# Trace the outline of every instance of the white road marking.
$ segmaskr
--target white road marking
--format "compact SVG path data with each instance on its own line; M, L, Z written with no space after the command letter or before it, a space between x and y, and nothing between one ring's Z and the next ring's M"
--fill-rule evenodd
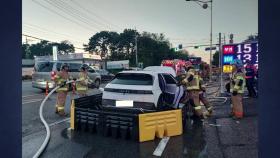
M153 153L154 156L159 156L159 158L162 154L170 138L171 137L163 137L162 139Z
M218 124L209 124L210 126L214 126L219 127L222 125Z
M53 123L49 124L50 127L64 122L69 121L70 123L70 118L65 118L65 119L58 121L57 121Z
M35 100L31 100L23 102L22 104L29 104L30 103L42 101L42 99L33 99Z
M27 95L21 97L23 98L35 96L43 96L43 94L33 94L31 95Z

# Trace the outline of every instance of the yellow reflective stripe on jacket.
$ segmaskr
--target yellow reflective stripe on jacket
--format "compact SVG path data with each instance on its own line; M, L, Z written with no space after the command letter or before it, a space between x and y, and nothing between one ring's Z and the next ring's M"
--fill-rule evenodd
M89 89L86 87L77 87L77 91L87 91Z
M66 87L62 87L60 88L59 89L58 87L57 92L64 91L68 91L68 88Z
M199 82L200 88L201 90L205 90L206 88L205 84L204 84L203 80L199 75Z
M203 107L199 106L195 106L194 108L195 110L199 110Z
M86 74L80 73L79 76L79 80L81 81L76 83L76 87L77 91L87 91L88 89L87 85L88 83L88 76Z
M189 81L187 85L187 90L200 90L199 83L199 79L197 75L194 75L193 79L190 83Z
M64 107L62 106L58 106L57 108L60 112L60 110L64 110Z
M236 91L238 92L236 93L244 93L245 83L245 79L242 75L241 73L236 73L238 74L234 74L233 78L230 83L230 90L231 92ZM240 81L243 81L243 84L240 86L238 85ZM232 81L236 82L234 83L236 84L232 84Z

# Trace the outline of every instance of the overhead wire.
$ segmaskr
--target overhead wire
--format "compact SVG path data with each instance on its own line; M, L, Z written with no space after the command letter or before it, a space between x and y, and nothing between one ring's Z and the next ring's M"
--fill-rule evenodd
M84 9L80 10L73 7L71 4L67 3L69 1L61 1L57 0L59 1L54 1L61 4L62 6L67 8L72 11L76 13L80 16L86 19L88 19L91 21L89 22L94 22L94 24L99 26L102 27L108 28L110 31L112 27L106 23L102 23L99 21L93 18L91 17L93 16L88 16L84 11Z
M70 16L75 19L93 28L90 29L93 29L97 31L103 30L99 27L100 26L95 25L88 19L84 17L75 11L68 8L68 6L64 4L58 3L57 1L49 0L45 0L45 2L46 2L54 8L55 8L63 12L67 15Z
M90 14L98 18L111 25L121 30L123 29L117 25L114 24L105 19L92 11L86 8L79 4L80 3L75 2L75 0L71 0L70 2L74 3L74 4Z
M82 39L78 38L75 36L62 33L57 32L43 27L41 26L36 25L24 22L23 21L23 25L24 25L36 28L42 30L49 32L54 32L52 33L58 34L62 36L68 37L69 39L69 37L74 38L80 41L82 41Z
M57 42L45 39L37 37L30 35L28 35L24 33L22 33L23 36L28 37L42 41L42 40L55 43L60 43L58 42ZM80 49L84 50L84 48L74 47L76 49Z
M74 40L66 38L63 36L58 34L52 33L54 34L49 34L51 33L47 31L43 31L32 27L24 26L23 31L26 32L33 34L38 34L36 35L41 36L43 35L49 37L51 36L51 39L55 39L61 41L68 41L72 43L73 45L73 43L84 44L84 42Z
M50 12L51 12L69 21L76 24L77 25L84 28L85 29L89 31L92 31L92 28L89 27L82 24L67 17L63 15L62 15L58 12L54 10L47 7L39 2L35 0L32 0L33 2L49 11Z

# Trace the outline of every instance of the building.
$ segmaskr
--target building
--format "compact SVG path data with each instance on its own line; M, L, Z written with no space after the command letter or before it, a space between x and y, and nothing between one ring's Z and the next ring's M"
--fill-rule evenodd
M70 53L72 54L58 55L58 58L57 56L58 61L63 61L79 63L83 63L95 66L101 68L105 68L105 61L102 60L100 56L101 55L95 55L87 53ZM35 62L44 61L53 61L53 56L35 56Z

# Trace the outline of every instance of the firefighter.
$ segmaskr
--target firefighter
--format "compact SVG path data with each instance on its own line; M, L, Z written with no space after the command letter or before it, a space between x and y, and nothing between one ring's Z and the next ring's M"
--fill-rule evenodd
M206 87L203 80L200 76L198 76L199 80L199 84L200 90L199 95L199 99L203 104L205 107L207 111L203 113L205 117L207 116L211 116L212 112L213 112L213 108L208 100L206 96Z
M245 69L246 73L246 77L245 75L246 81L246 86L249 94L247 95L250 97L256 97L256 92L254 88L254 82L256 74L256 67L252 64L250 60L247 60L246 63Z
M76 83L76 87L78 95L81 97L85 96L87 95L88 85L89 84L93 82L89 79L87 71L88 71L88 66L84 64L84 65L81 66L78 80L80 81Z
M69 69L69 65L67 63L63 63L65 64L62 64L60 71L55 75L54 80L57 86L59 86L61 87L57 89L57 95L56 108L55 112L61 116L66 116L64 109L65 104L68 91L68 85L66 83L70 78L68 71Z
M230 115L234 118L232 119L239 119L243 118L243 109L242 100L244 91L245 83L245 75L243 71L242 72L243 65L241 60L237 59L233 61L231 65L233 66L233 73L230 84L230 92L232 93L231 97L232 103L232 110Z
M190 104L194 107L195 113L195 115L199 117L201 119L205 118L204 117L202 112L202 108L200 104L199 97L199 93L200 89L199 84L199 80L198 75L195 75L195 71L194 68L191 63L187 63L187 61L185 67L187 72L185 80L184 78L181 83L186 87L188 97Z

